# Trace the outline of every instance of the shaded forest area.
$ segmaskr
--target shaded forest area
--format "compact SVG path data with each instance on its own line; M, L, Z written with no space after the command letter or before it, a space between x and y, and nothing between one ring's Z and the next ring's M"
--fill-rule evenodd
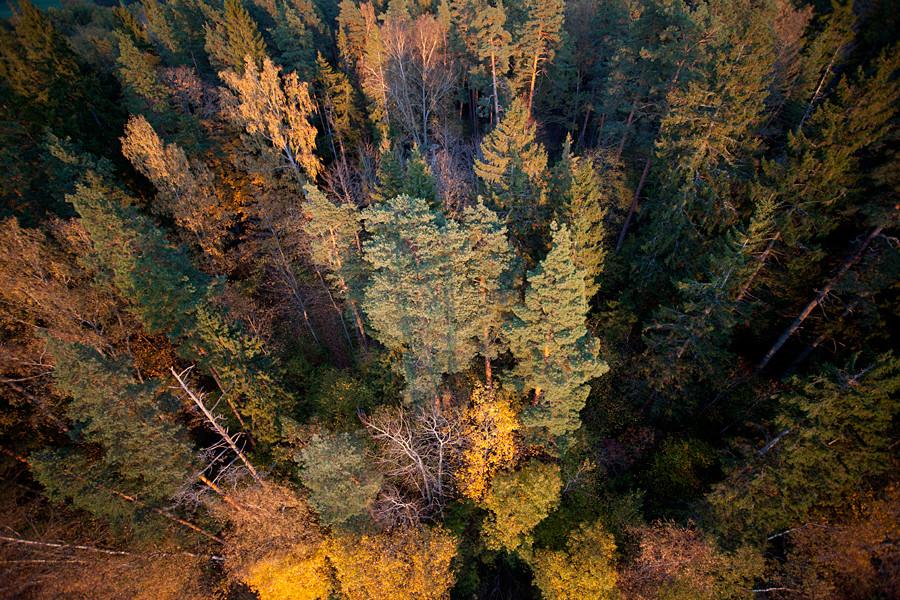
M6 598L435 599L887 599L900 597L900 489L898 479L898 141L900 4L891 0L340 0L142 0L112 7L72 0L46 11L22 0L0 24L0 591Z

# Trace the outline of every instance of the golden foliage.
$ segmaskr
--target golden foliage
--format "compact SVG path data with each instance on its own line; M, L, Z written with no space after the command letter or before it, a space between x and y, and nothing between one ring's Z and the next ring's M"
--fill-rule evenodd
M315 179L322 167L315 153L316 128L308 120L315 110L306 82L301 83L295 73L281 76L279 67L275 66L268 57L263 60L261 71L252 58L248 57L244 71L242 75L229 71L220 73L220 77L237 95L237 101L232 111L233 119L243 125L248 133L257 136L268 143L287 160L294 169L302 168L310 179Z
M535 582L541 590L544 597L549 600L579 600L586 598L600 600L612 597L617 578L617 574L614 565L614 555L616 548L612 535L606 532L602 524L598 521L592 524L585 525L570 534L565 550L536 550L532 565Z
M233 578L244 581L250 577L259 563L277 557L291 555L295 558L313 555L322 543L323 536L306 501L289 488L267 482L261 485L255 485L227 492L227 502L212 502L209 507L214 516L231 524L231 529L225 536L226 542L225 567ZM304 556L302 549L307 549ZM257 571L258 578L262 571Z
M205 252L215 259L221 259L223 254L222 246L234 216L229 206L223 206L217 192L213 174L203 162L190 161L182 148L173 143L165 144L144 116L131 116L125 128L125 136L121 137L123 155L131 161L135 168L150 180L159 192L154 209L159 212L171 215L180 227L191 233Z
M450 564L457 552L457 539L441 528L415 528L372 535L346 535L335 538L329 544L329 557L334 568L340 587L341 595L349 600L369 600L375 598L415 598L419 600L437 600L449 597L449 591L455 581Z
M470 406L465 410L463 417L463 435L465 446L461 459L461 466L455 474L458 489L465 496L477 501L483 498L494 475L501 469L511 467L516 454L515 434L519 427L519 422L508 398L499 396L498 390L478 384L472 391Z
M261 600L316 600L328 598L331 591L331 580L324 546L320 547L310 554L302 547L283 556L274 555L263 558L249 567L243 581L255 591Z

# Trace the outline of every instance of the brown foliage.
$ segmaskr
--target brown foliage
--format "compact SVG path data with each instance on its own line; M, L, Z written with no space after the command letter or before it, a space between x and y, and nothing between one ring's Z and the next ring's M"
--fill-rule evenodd
M790 532L791 549L786 566L788 580L786 586L798 590L790 596L822 600L862 600L879 597L887 598L900 597L900 487L892 484L881 499L867 501L856 508L853 515L844 523L811 524Z

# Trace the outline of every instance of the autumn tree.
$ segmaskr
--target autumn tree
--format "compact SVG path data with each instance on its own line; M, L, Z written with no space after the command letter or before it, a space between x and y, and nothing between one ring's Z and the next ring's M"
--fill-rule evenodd
M248 585L262 598L280 600L287 598L324 599L328 597L332 589L329 567L326 561L326 540L308 505L293 489L268 482L251 485L226 485L222 483L205 499L210 511L221 521L230 525L226 535L224 565L230 580Z
M245 63L243 71L225 71L219 74L235 95L229 114L236 124L240 125L266 148L270 148L281 159L285 160L298 178L307 177L314 180L321 170L321 164L315 153L316 129L309 121L315 109L306 83L301 83L295 72L283 76L269 58L263 58L261 68L250 59Z
M661 597L677 599L745 599L755 580L764 572L765 564L762 556L751 547L739 547L735 552L726 552L718 548L714 539L694 527L682 527L673 523L659 522L631 530L638 541L638 549L633 559L621 570L619 587L628 597L642 600Z
M338 536L329 543L329 561L334 566L341 595L350 600L362 600L377 597L400 597L412 595L421 599L438 600L447 597L454 582L451 562L457 553L457 539L441 527L423 527L416 529L399 529L389 532L361 536L349 535Z
M453 483L453 470L459 459L459 452L463 442L458 417L451 411L441 411L436 405L411 409L396 407L382 407L360 418L378 449L374 456L378 470L385 475L385 483L372 510L375 520L387 527L418 525L423 520L441 514L451 495Z
M582 525L568 535L565 549L559 550L537 549L531 562L536 584L545 598L553 600L574 600L582 598L592 598L601 599L614 597L617 575L614 565L614 557L616 550L614 538L605 529L601 521Z
M223 255L223 244L233 217L222 210L212 174L204 164L198 161L190 162L182 148L173 143L165 144L144 117L137 116L128 121L122 143L122 152L138 170L154 184L159 192L158 201L154 206L156 211L172 216L178 224L195 237L201 248L214 259L221 259Z
M532 460L514 471L501 473L494 477L487 493L481 503L489 512L489 516L484 523L482 532L487 546L493 549L503 549L510 552L518 551L526 554L530 553L533 540L530 532L558 505L562 486L559 466Z
M517 452L516 435L519 428L519 423L507 393L497 389L477 384L473 389L470 399L470 404L463 413L461 434L463 447L460 459L461 465L455 472L457 487L463 495L477 501L482 499L490 486L492 478L501 470L511 468Z
M381 37L384 49L386 89L391 114L395 115L394 121L418 146L427 152L431 145L430 131L434 128L434 121L445 118L445 103L451 93L456 77L453 59L446 45L448 37L447 24L429 14L423 14L413 19L388 19L382 28Z

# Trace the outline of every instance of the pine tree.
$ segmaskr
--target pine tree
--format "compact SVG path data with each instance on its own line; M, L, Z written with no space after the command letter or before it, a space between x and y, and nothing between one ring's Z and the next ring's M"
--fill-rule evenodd
M243 5L242 0L225 0L223 13L215 13L213 24L205 24L206 50L212 65L218 71L230 70L242 74L248 60L258 68L266 57L266 47L256 23Z
M401 195L370 207L365 214L365 226L371 237L364 245L364 257L371 270L371 277L365 292L364 308L378 340L390 350L401 354L401 366L406 378L406 398L409 403L436 398L442 374L459 372L467 367L476 350L472 315L479 307L467 301L472 290L467 286L464 266L467 260L465 233L456 222L446 220L443 215L430 208L426 200Z
M485 362L485 378L488 386L492 385L492 363L505 349L502 339L502 331L506 310L511 302L512 292L511 276L514 256L507 239L506 230L496 213L485 206L479 197L476 204L465 209L461 216L461 225L467 238L468 263L465 268L466 277L470 279L469 290L477 290L477 296L468 300L476 303L479 309L472 314L470 325L477 334L479 352Z
M527 16L516 34L517 41L515 51L516 88L519 95L527 98L527 111L531 114L538 75L543 71L546 63L551 63L561 42L561 34L564 15L564 4L562 0L543 1L539 0L525 0L523 4Z
M347 524L354 519L365 516L381 485L381 475L371 469L367 462L362 439L350 433L334 433L323 436L315 435L298 455L302 464L301 479L305 487L310 490L310 502L319 514L322 524L328 526Z
M580 413L590 391L588 382L606 372L609 368L597 358L598 342L585 328L588 307L584 291L584 275L574 265L574 248L567 226L554 228L552 249L536 269L528 273L528 284L522 304L513 307L514 318L506 329L511 350L517 361L514 374L525 390L534 390L534 399L523 415L523 423L537 434L561 439L580 427Z
M506 27L507 14L502 0L496 0L495 4L474 0L470 2L463 0L455 3L455 19L463 31L468 31L473 53L479 63L477 74L484 73L490 85L490 95L493 111L492 123L499 123L501 116L501 95L506 85L506 78L512 53L512 38Z
M480 150L481 157L475 160L474 171L481 181L493 206L499 211L504 212L510 232L520 247L527 247L540 223L542 207L545 203L545 194L547 162L547 154L543 147L536 139L536 125L529 115L526 105L518 98L511 105L496 128L483 139Z
M193 453L186 431L175 418L176 404L159 381L139 382L124 362L105 358L93 349L77 344L67 344L49 337L47 346L55 364L54 387L59 394L72 398L66 412L74 425L73 437L86 448L69 455L64 451L43 453L34 459L36 476L52 497L71 498L75 505L97 515L117 520L128 517L130 512L126 506L97 491L98 487L116 489L154 503L167 503L191 477L195 467ZM102 452L90 451L92 445L102 448Z

